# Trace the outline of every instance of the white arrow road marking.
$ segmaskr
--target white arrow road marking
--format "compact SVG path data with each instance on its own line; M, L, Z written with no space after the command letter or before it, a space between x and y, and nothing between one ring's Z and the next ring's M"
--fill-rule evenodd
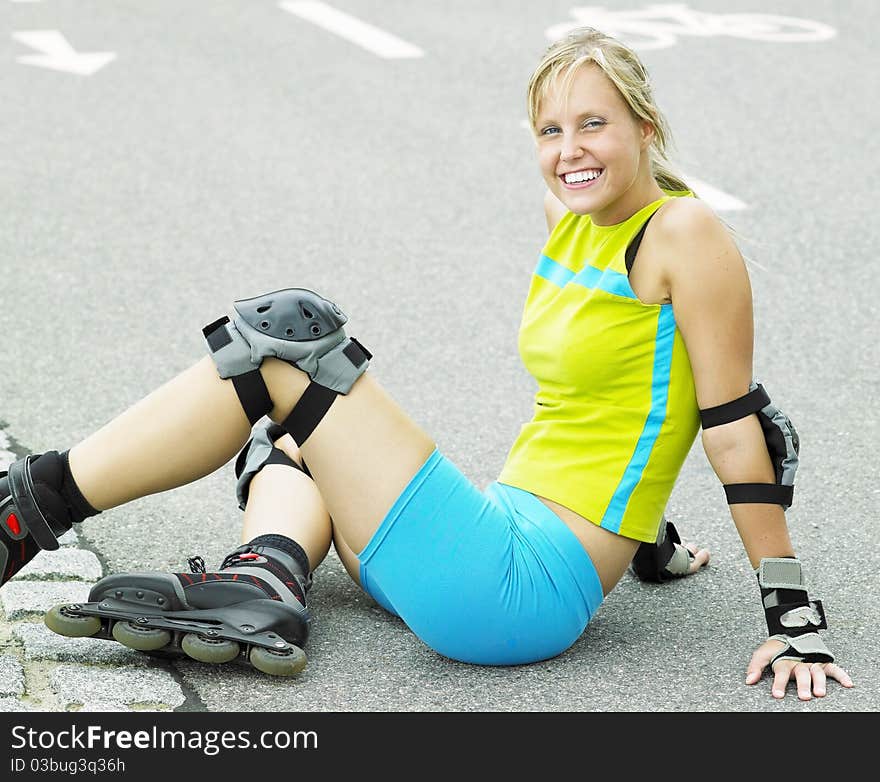
M116 54L111 52L96 52L90 53L76 52L62 34L57 30L17 31L11 36L21 43L42 53L17 57L19 63L52 69L82 75L91 75L116 58Z
M284 10L313 23L356 44L380 57L394 59L423 57L424 53L421 49L393 35L334 8L322 2L282 2L278 5Z

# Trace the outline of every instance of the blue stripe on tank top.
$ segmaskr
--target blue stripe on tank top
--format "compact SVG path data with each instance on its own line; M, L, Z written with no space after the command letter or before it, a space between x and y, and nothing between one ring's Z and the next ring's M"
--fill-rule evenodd
M627 275L608 269L603 270L587 265L578 273L573 272L546 255L542 255L535 270L535 274L561 288L571 282L589 289L598 289L610 294L632 299L637 298L630 285Z
M574 276L573 272L552 259L545 255L541 255L535 273L537 275L556 285L561 288L565 286Z
M628 464L602 519L600 526L616 533L619 532L625 511L632 494L641 479L645 468L666 416L675 330L675 320L671 304L660 305L655 343L655 349L651 391L651 407L632 456Z

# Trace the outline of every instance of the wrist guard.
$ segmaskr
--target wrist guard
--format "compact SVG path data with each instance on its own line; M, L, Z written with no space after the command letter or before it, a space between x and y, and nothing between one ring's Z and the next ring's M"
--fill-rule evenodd
M673 523L665 520L665 515L661 523L660 534L656 543L643 542L639 546L631 563L631 570L641 581L659 583L688 575L690 564L695 556L682 545L680 537Z
M757 573L768 630L770 637L787 645L771 659L770 665L781 659L803 662L833 662L834 657L825 645L817 631L828 628L821 600L810 600L804 585L801 564L796 558L762 558Z

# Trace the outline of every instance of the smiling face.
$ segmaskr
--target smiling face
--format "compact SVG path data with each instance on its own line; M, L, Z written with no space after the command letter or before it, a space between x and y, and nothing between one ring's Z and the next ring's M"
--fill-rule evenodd
M540 169L549 189L569 210L577 214L589 214L596 225L608 225L622 222L644 206L664 195L651 174L649 147L654 134L651 124L636 119L613 83L597 64L588 63L577 68L567 90L562 84L552 84L538 108L535 129Z

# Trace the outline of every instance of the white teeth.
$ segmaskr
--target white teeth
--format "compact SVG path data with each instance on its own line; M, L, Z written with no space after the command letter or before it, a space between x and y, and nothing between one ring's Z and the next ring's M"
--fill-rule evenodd
M598 177L601 173L601 170L591 170L589 171L582 171L566 174L564 177L566 183L571 184L577 183L594 179Z

